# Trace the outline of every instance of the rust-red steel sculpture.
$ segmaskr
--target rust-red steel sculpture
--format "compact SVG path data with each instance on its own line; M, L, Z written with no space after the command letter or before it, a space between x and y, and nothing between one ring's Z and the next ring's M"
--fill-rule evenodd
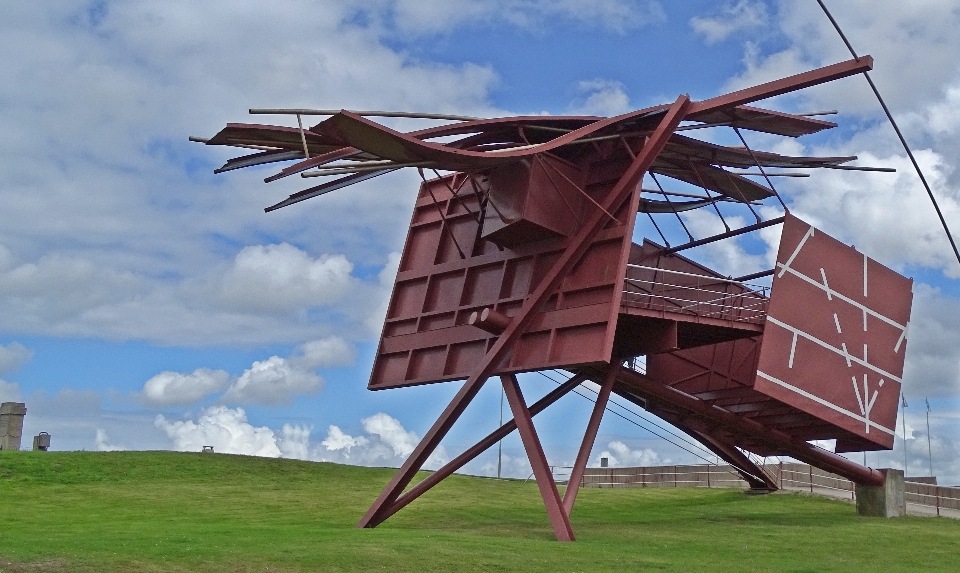
M790 214L763 221L752 206L776 195L769 172L781 168L841 168L856 157L794 157L699 141L679 132L718 126L796 137L836 126L823 120L750 107L750 103L869 70L873 60L866 56L696 103L683 95L674 102L610 118L533 116L484 119L439 117L457 122L405 134L371 121L369 116L409 114L339 111L310 129L231 123L206 144L254 147L261 152L228 161L220 171L281 161L299 160L266 181L289 176L339 176L267 208L273 210L407 166L437 173L420 187L369 383L373 391L465 378L466 382L358 524L373 528L517 428L558 540L574 540L569 518L609 395L616 393L681 429L736 468L754 489L776 490L775 482L749 456L787 455L865 484L880 485L884 475L809 442L836 439L836 453L892 448L912 294L912 282ZM584 381L599 383L600 391L564 494L559 495L531 418ZM514 418L405 493L413 477L490 376L499 376ZM674 216L689 209L716 208L719 202L747 205L757 222L713 236L670 247L650 240L632 243L637 214ZM727 278L677 253L774 225L783 225L775 269L749 277ZM554 369L569 371L573 377L532 406L526 402L515 374ZM656 175L701 187L702 196L664 191ZM772 274L771 288L757 288L743 280ZM759 169L765 184L729 169ZM631 357L647 356L645 373L630 367ZM648 173L658 188L650 191L640 184ZM300 116L311 110L288 110Z

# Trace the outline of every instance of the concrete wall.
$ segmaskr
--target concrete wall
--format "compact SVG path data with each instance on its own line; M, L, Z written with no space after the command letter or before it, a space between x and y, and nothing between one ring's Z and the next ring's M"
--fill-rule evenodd
M729 465L678 465L672 466L586 468L581 487L732 487L748 489L749 485L741 479ZM782 489L808 492L855 500L855 485L848 480L837 475L800 463L766 464L763 469ZM906 503L956 510L960 510L960 488L939 486L908 481L903 484Z
M21 445L23 419L26 413L25 403L5 402L0 405L0 450L19 450Z

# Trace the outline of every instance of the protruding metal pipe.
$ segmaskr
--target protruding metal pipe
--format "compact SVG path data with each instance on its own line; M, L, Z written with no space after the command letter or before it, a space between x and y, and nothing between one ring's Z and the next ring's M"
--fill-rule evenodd
M508 327L512 320L512 318L494 310L490 306L479 311L474 311L470 316L468 320L468 324L497 335L501 334Z

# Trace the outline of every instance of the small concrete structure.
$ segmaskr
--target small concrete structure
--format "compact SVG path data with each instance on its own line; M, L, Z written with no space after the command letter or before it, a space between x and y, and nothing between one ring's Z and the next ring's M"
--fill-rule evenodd
M27 410L24 403L10 402L5 402L0 405L0 450L20 450L23 420Z
M46 451L50 448L51 439L50 434L46 432L41 432L33 438L33 451Z
M856 485L856 505L858 514L862 516L891 518L896 517L902 517L906 515L905 489L904 482L904 471L895 469L881 469L885 476L885 483L881 486L874 486Z
M214 453L214 446L203 446L202 449L202 453Z

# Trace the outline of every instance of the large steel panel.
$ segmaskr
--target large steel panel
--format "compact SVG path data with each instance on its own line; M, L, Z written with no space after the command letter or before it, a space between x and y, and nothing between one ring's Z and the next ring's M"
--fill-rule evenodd
M542 213L545 204L557 211L558 205L537 200L553 193L561 206L570 201L580 213L595 208L583 193L589 192L595 201L609 191L609 185L581 191L573 187L579 174L566 162L546 156L520 177L529 185L529 203L518 199L512 222L497 229L519 228L518 232L494 233L491 238L512 246L499 245L485 238L484 226L490 224L492 207L483 200L493 195L488 177L457 174L423 183L417 200L368 388L379 389L467 378L496 339L496 335L467 324L471 313L489 307L504 315L513 317L566 247L568 235L576 232L579 220ZM636 214L636 196L622 205L590 244L586 253L547 301L494 374L501 374L606 362L611 358L622 289ZM512 183L522 190L525 183Z
M795 217L789 215L784 224L759 362L755 389L884 448L892 448L912 298L912 281ZM838 452L846 449L843 443L838 443Z

